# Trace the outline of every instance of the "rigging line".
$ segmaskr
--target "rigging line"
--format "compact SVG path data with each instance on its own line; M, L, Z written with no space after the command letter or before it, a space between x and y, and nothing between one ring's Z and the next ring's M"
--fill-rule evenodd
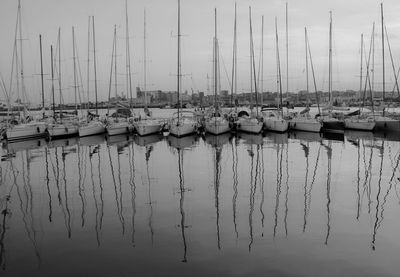
M389 40L389 37L387 32L386 23L384 27L385 30L386 38L388 46L389 52L390 57L391 61L392 68L395 80L395 87L397 90L398 96L400 96L400 92L398 82L398 78L396 74L396 71L394 63L393 57ZM394 91L393 89L393 91L392 94Z

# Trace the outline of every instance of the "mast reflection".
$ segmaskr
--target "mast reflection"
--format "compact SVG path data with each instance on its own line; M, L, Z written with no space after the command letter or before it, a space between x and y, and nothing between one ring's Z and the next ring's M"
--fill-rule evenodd
M131 189L131 194L132 214L132 229L131 242L133 247L135 247L135 225L136 205L136 193L135 174L134 153L134 147L132 143L129 148L128 156L129 158L129 173L130 179L129 177L129 182Z
M190 227L186 223L186 214L184 208L185 193L189 190L185 187L184 170L184 166L183 155L185 150L193 148L196 144L196 140L195 136L188 136L179 138L172 136L168 136L167 139L168 145L174 150L173 153L176 151L178 158L178 167L179 189L180 196L179 203L179 211L181 218L180 224L178 225L180 228L183 246L183 256L181 262L186 263L188 262L187 255L188 246L186 236L185 230Z
M179 207L180 207L181 220L180 225L184 251L183 256L182 262L186 263L187 261L187 245L185 233L185 228L188 228L185 224L185 219L184 202L185 186L184 182L183 165L183 152L181 149L177 149L178 153L178 165L179 175L180 195L180 203Z
M148 225L150 230L151 236L151 242L153 246L154 240L154 231L152 223L153 211L152 201L151 194L151 183L149 169L149 163L150 155L153 149L153 146L151 145L147 146L146 147L145 159L146 161L146 170L148 181L148 201L150 212L148 221Z
M84 227L85 223L85 207L86 203L84 195L85 194L84 185L84 180L82 177L82 173L81 171L82 165L81 148L79 144L78 145L78 164L77 162L78 170L78 193L81 200L82 209L81 214L81 227Z
M325 239L325 246L326 244L327 246L330 233L331 226L330 225L330 206L331 202L330 195L331 177L332 165L331 166L332 160L332 153L331 140L330 142L329 140L328 145L323 145L325 148L327 153L328 161L328 169L326 185L326 192L327 202L326 206L327 210L327 231Z
M71 238L72 234L71 221L71 214L70 212L68 200L67 185L66 168L65 161L67 153L64 152L64 147L61 147L62 153L63 171L64 192L65 203L66 219L66 224L68 232L68 238Z
M46 184L49 201L49 205L48 203L49 209L49 214L48 216L49 222L52 222L52 198L50 188L49 168L48 153L48 149L46 148L44 149L45 153L45 158L46 176Z
M122 234L124 234L125 228L124 219L121 210L121 206L119 202L118 190L117 187L115 174L113 162L112 160L110 147L109 145L107 146L108 152L109 160L111 171L113 183L114 190L115 196L115 200L117 208L117 215L119 220L121 224L122 232Z
M214 183L215 199L216 217L217 237L217 244L219 251L221 248L220 233L219 218L220 214L219 209L219 192L221 168L220 164L222 149L221 147L215 147L215 157L214 178Z
M311 182L306 194L307 200L305 209L304 222L303 227L303 231L304 233L306 229L307 219L308 218L311 206L311 202L312 198L311 199L313 186L314 184L316 179L316 175L319 163L321 149L321 145L323 144L320 144L318 148L317 157L316 159L314 168Z
M95 229L97 245L100 246L99 226L99 220L98 222L99 214L99 206L98 201L96 196L96 192L94 178L93 167L92 156L94 155L89 155L90 174L92 187L92 191L95 207L96 212L95 213ZM90 153L92 153L92 151L90 151L91 147L90 145L89 148Z
M6 268L5 246L4 242L7 228L6 225L6 219L11 217L11 212L8 206L10 199L10 195L7 195L5 199L5 205L1 212L2 218L0 229L1 229L0 238L0 266L4 271Z
M232 152L232 157L233 187L232 207L233 213L233 221L236 238L236 241L238 238L238 234L236 218L237 209L236 207L237 203L238 189L238 153L237 151L238 141L235 137L234 139L230 140Z
M277 182L276 189L276 196L274 214L274 223L273 234L274 238L276 236L276 232L278 221L278 215L279 203L281 191L282 177L283 177L282 170L283 150L283 149L279 143L276 148L276 152L277 170L276 169L277 174L276 178Z
M33 199L32 190L27 188L27 186L30 186L30 181L29 176L30 174L28 165L28 173L25 172L25 162L26 160L29 164L27 154L24 159L24 154L22 151L21 156L22 177L21 176L24 187L25 194L26 200L25 198L26 203L24 203L23 196L20 189L18 179L19 169L15 168L12 160L10 161L13 178L13 184L11 189L16 188L18 198L19 198L20 209L22 214L22 218L27 236L33 245L34 251L38 261L39 268L41 263L41 258L38 247L37 243L36 234L36 230L34 225L33 206ZM28 185L26 182L26 178L28 178ZM11 196L11 190L10 194Z
M382 141L382 145L380 153L380 158L381 156L380 163L379 175L378 184L378 191L376 197L375 221L374 223L372 241L372 250L375 251L376 249L376 237L379 226L378 222L379 220L379 214L378 216L379 210L380 199L381 189L382 173L384 157L384 151L385 141Z

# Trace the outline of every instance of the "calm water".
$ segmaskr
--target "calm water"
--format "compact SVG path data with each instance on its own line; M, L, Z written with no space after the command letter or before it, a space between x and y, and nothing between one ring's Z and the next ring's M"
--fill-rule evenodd
M316 134L303 133L252 135L248 134L181 138L151 136L142 138L135 136L119 136L106 139L102 136L46 142L39 140L3 145L1 166L0 201L0 254L1 276L155 276L267 276L398 276L400 271L400 194L399 180L400 142L395 140L398 135L384 139L368 133L348 132L343 141L321 138Z

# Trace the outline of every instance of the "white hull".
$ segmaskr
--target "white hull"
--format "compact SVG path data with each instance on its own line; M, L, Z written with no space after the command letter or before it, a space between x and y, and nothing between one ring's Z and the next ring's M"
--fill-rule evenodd
M178 125L176 120L175 120L169 124L169 133L177 137L180 137L192 134L196 131L197 124L194 120L190 120L186 119L187 120L181 120Z
M281 113L278 110L274 109L276 110L266 110L262 111L263 117L263 123L264 129L271 131L278 132L285 132L288 130L289 126L289 122L282 117Z
M141 120L143 121L138 121L134 122L134 126L137 133L141 136L149 135L152 134L160 132L162 128L162 126L160 122L156 120Z
M237 122L236 121L237 126L237 130L244 132L253 133L257 134L261 132L263 125L263 123L259 121L255 118L239 118Z
M225 133L230 131L229 122L223 118L219 117L213 117L206 120L205 125L205 129L206 133L210 133L214 135L217 135Z
M30 123L17 125L7 129L6 132L6 136L8 141L16 140L20 140L33 138L42 137L46 136L45 129L46 131L47 124L42 122L39 122L35 123Z
M101 134L105 132L105 128L103 124L101 122L95 121L94 121L89 122L89 123L79 127L79 136L81 137L94 135L99 134Z
M50 137L54 138L55 137L71 136L78 135L79 128L75 125L71 125L67 124L66 125L62 124L51 124L47 127L47 131Z
M289 123L291 129L300 131L315 132L320 132L322 127L322 122L318 120L314 119L309 119L293 118Z
M264 128L267 130L278 132L285 132L288 130L289 124L286 120L280 118L272 117L264 117Z
M372 131L375 127L376 123L374 121L363 119L355 119L349 118L344 120L345 128L348 129L361 130L368 131Z
M111 123L107 126L106 127L107 132L110 136L123 134L130 133L132 129L131 125L127 122L120 122L118 123Z

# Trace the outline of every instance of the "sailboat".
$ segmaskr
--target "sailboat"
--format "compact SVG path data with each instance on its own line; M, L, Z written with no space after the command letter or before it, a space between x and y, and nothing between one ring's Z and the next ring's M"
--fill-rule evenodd
M18 121L13 120L10 122L14 122L17 124L9 123L7 124L7 128L4 137L9 141L16 140L31 139L29 138L44 137L45 135L45 130L47 126L47 122L33 121L29 121L30 117L29 115L23 119ZM22 93L26 95L24 80L23 59L22 48L21 17L21 1L19 0L18 2L16 30L15 36L13 60L13 70L15 62L15 67L17 87L17 92L19 96L20 85L22 90ZM26 107L24 107L24 116L27 110ZM9 105L9 114L11 111L11 105ZM18 46L18 40L20 44ZM19 47L19 53L17 53ZM18 61L18 55L20 58Z
M59 118L57 119L55 111L55 105L54 82L54 76L53 59L54 61L53 53L53 49L51 45L51 61L52 89L53 111L53 118L51 123L49 123L46 129L49 138L54 139L52 138L57 138L70 136L74 136L78 134L78 127L77 122L74 122L74 119L70 120L63 120L63 114L61 108L62 103L61 98L62 100L61 89L61 54L60 33L60 27L58 33L58 56L59 60L58 65L58 80L59 90L60 104L59 102L60 107Z
M177 38L178 42L178 54L177 61L178 59L177 72L177 99L178 103L177 108L177 112L174 113L173 116L168 125L170 134L179 137L189 135L195 132L197 128L197 123L194 118L194 112L182 111L181 108L181 104L179 96L180 96L181 82L181 69L180 36L181 38L180 29L180 0L178 0L178 34Z
M372 131L374 128L376 124L373 117L368 117L366 118L361 116L361 107L360 105L360 110L358 115L352 116L349 117L344 119L345 128L348 129L352 129L366 131ZM361 34L361 51L360 49L361 56L360 77L359 101L361 104L362 86L362 81L363 75L362 77L363 69L363 34ZM367 70L366 81L367 83L369 77L368 73L369 61L368 60ZM365 94L365 89L364 92Z
M311 117L309 113L309 108L308 106L296 116L290 120L289 124L291 129L295 130L313 132L320 132L322 127L322 122L318 119ZM307 28L305 28L305 37L306 59L306 77L307 97L308 103L310 102L309 98L308 65L308 54L310 54L310 60L311 58L311 51L309 47L309 44L307 32ZM316 99L319 108L319 102L318 95L316 95Z
M339 118L334 117L333 108L332 82L332 13L330 10L330 14L329 37L329 72L328 89L329 99L328 108L327 106L328 113L322 116L322 120L323 124L322 129L323 132L332 133L338 133L343 134L344 132L344 124L343 120L337 119Z
M98 120L97 98L97 94L96 63L95 39L95 35L94 16L91 17L92 24L93 46L94 69L95 85L96 108L96 114L94 117L92 114L88 113L88 115L85 121L81 122L79 128L79 135L80 137L93 135L100 134L104 133L106 131L105 128L104 124ZM89 18L89 35L90 33L90 16ZM88 47L90 44L90 38L88 38ZM89 85L87 89L89 95ZM89 66L88 68L88 74L89 72ZM89 51L89 46L88 49ZM89 84L89 79L88 82Z
M396 132L400 131L400 120L394 119L385 115L385 111L383 111L382 114L374 115L376 124L375 129L377 131L396 131ZM383 104L385 104L385 68L384 47L384 22L383 7L383 3L381 3L381 14L382 36L382 60L383 64L382 68L383 72L382 74L383 78Z
M253 89L253 79L254 81L254 88L256 104L255 110L256 114L252 113L248 115L239 116L239 117L236 123L237 130L252 133L260 133L262 129L263 125L262 119L258 113L258 101L257 84L255 71L254 52L253 37L252 32L251 11L251 7L249 7L249 14L250 36L250 59L251 65L250 72L251 94Z
M236 98L237 92L237 23L237 3L235 2L234 24L233 29L234 30L233 35L233 40L232 59L231 92L230 103L231 109L228 114L228 118L230 123L231 129L234 130L236 129L236 125L235 122L237 119L237 111L238 99Z
M222 134L230 131L229 121L223 117L220 109L218 103L217 99L219 84L219 47L217 35L217 12L215 7L215 33L213 43L213 57L214 57L213 61L214 83L214 108L210 116L205 118L205 131L214 135Z
M147 52L146 45L146 12L144 9L144 66L144 81L143 85L144 89L144 95L145 109L144 107L145 116L144 118L140 118L140 120L134 122L133 124L137 133L141 136L148 135L160 132L162 128L162 125L160 121L151 117L151 114L148 108L147 97L146 84L147 80L146 78L147 74L146 61L146 50Z
M111 136L129 133L131 130L131 125L128 120L126 116L122 118L120 113L116 113L108 118L106 126L107 133ZM117 47L116 40L117 36L116 31L116 25L114 25L114 35L112 57L110 77L109 88L109 102L110 104L111 88L111 83L112 79L113 67L114 65L114 75L115 95L117 98Z
M277 69L277 88L279 92L280 98L280 103L278 109L264 108L262 109L264 128L267 130L278 132L285 132L288 130L289 124L283 117L283 109L282 92L281 75L280 62L278 42L277 22L277 18L275 18L276 40L276 47Z

